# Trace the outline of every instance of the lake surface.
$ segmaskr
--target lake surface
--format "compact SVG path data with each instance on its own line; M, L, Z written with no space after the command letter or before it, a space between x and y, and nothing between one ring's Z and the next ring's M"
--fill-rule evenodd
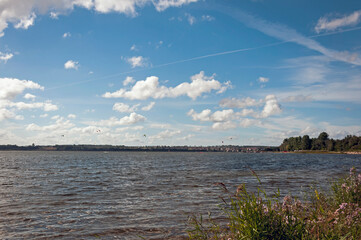
M205 214L209 211L217 211L222 190L213 183L222 182L233 191L240 183L245 183L252 188L257 185L257 181L250 171L251 168L258 174L264 187L269 191L275 191L279 188L282 194L291 193L300 197L301 191L316 183L321 186L327 185L330 179L347 173L352 165L361 170L361 155L299 154L277 154L209 153L170 153L136 152L28 152L0 151L0 239L141 239L139 235L147 239L182 239L185 235L187 216Z

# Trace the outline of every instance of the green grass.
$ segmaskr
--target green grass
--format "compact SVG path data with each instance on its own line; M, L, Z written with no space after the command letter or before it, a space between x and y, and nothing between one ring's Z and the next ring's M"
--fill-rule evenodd
M248 191L245 185L240 185L235 193L230 193L224 184L218 183L226 193L227 197L222 199L220 206L226 221L218 221L210 216L206 219L194 216L189 218L189 226L188 235L190 239L253 239L257 240L266 239L283 239L281 240L293 239L361 239L361 174L357 174L355 168L351 168L349 175L335 181L332 185L332 192L328 194L324 194L314 190L308 194L309 197L303 203L289 195L281 199L279 191L271 196L267 195L265 191L260 188L255 191ZM253 172L258 179L257 175Z

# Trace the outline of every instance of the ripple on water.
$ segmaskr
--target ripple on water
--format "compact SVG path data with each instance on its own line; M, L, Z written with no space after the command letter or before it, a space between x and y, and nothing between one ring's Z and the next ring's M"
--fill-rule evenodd
M252 189L258 182L249 170L254 170L260 178L264 187L269 191L274 191L280 188L282 194L300 194L300 186L306 187L317 183L323 185L327 184L330 177L346 174L351 166L361 168L361 158L356 155L276 154L196 153L167 153L117 152L105 154L98 152L0 152L0 239L46 239L51 238L74 239L139 239L139 235L147 239L185 239L186 219L192 214L205 213L209 210L217 212L218 197L223 191L213 183L224 182L230 190L234 190L238 184L245 183Z

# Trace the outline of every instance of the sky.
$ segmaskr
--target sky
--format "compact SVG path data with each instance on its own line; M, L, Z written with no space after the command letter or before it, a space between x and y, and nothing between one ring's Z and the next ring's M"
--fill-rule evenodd
M133 146L152 145L280 145L284 138L302 135L316 137L324 130L333 138L339 139L349 135L361 136L361 1L355 0L344 1L234 0L0 0L0 144L37 145L70 144L104 144Z

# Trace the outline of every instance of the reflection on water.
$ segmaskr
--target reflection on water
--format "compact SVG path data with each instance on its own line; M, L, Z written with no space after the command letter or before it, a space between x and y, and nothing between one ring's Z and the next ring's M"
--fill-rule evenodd
M207 153L163 153L129 152L0 152L0 239L7 239L54 238L69 239L140 239L139 235L147 239L183 239L187 217L195 213L206 213L210 210L216 211L219 201L220 189L214 186L214 182L222 182L229 186L235 187L241 183L247 183L250 187L255 186L257 181L251 174L249 168L255 170L260 177L265 188L270 191L281 190L282 194L292 193L300 195L300 186L306 187L318 183L325 186L331 177L346 173L351 166L361 169L361 155L271 154Z

